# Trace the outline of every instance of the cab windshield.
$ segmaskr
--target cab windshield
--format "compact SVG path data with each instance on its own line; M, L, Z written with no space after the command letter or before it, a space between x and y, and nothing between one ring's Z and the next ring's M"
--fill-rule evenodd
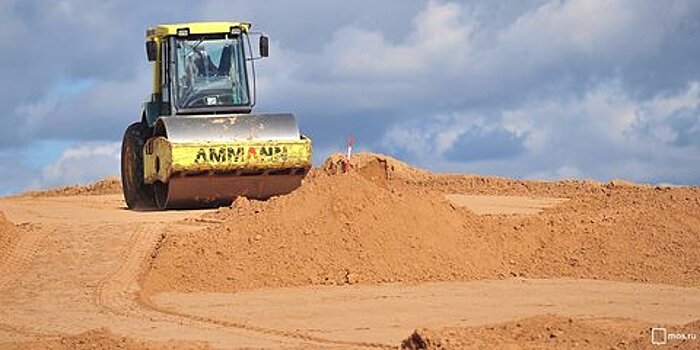
M194 38L178 39L176 43L177 67L177 88L176 95L178 108L183 109L209 107L243 106L249 104L249 95L246 74L245 58L243 51L242 38L239 36L232 38L213 39L209 38Z

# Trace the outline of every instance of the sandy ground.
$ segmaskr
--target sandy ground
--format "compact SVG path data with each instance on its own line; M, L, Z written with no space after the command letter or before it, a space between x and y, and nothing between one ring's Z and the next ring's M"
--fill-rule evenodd
M586 280L528 280L511 279L495 281L454 282L436 282L413 285L395 284L369 286L357 285L343 287L304 287L258 290L234 294L218 293L163 293L154 298L154 303L165 309L230 322L247 323L270 329L294 329L314 336L350 342L360 339L381 344L398 344L415 325L433 328L449 326L480 326L549 313L571 317L626 318L643 321L648 324L685 324L700 317L700 288L688 288L654 285ZM636 331L643 332L646 327L639 327Z
M531 348L638 348L649 345L650 326L699 333L700 285L697 251L700 203L697 189L663 189L625 184L597 184L588 182L526 183L506 179L432 175L389 160L370 158L367 166L357 166L357 176L315 174L299 192L266 203L238 201L232 209L158 212L132 212L125 209L120 195L88 192L24 196L0 199L0 210L6 218L0 225L0 349L70 349L77 348L176 349L205 348L236 349L397 348L402 343L407 348L453 349L486 347ZM644 243L652 236L666 239L661 243ZM675 342L684 347L700 346L699 342ZM459 204L445 197L456 194ZM307 202L303 212L292 211ZM388 246L401 254L387 252Z
M547 208L553 207L567 200L566 198L535 197L515 196L474 195L454 194L450 194L446 196L450 202L456 206L465 207L471 211L479 215L496 214L535 214L540 212Z
M693 341L672 341L662 344L663 334L667 334L686 335L696 331L700 325L698 321L670 328L655 328L655 344L650 341L650 323L628 319L594 318L576 319L553 315L542 315L485 326L460 327L452 326L437 330L427 329L419 329L401 343L404 350L425 349L462 350L467 349L650 349L697 349L697 343Z
M156 251L143 281L147 292L232 292L252 289L327 284L367 284L401 282L460 281L517 277L538 278L578 278L695 286L700 285L700 190L696 188L667 188L568 181L556 182L522 181L483 177L422 175L416 171L401 170L407 165L375 157L345 174L314 173L296 192L264 202L240 200L233 205L205 215L213 224L205 230L168 234ZM478 215L468 207L481 208L485 202L500 212L512 211L514 202L523 202L523 197L569 199L531 215L498 214ZM445 196L458 194L467 204L457 206Z

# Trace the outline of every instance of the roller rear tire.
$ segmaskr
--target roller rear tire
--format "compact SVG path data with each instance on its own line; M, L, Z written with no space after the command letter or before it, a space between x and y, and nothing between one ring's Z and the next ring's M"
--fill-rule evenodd
M144 183L143 156L143 149L146 142L152 133L150 128L142 122L131 124L126 130L123 139L121 157L121 170L122 186L125 200L128 208L134 210L153 210L157 208L154 193L153 186Z

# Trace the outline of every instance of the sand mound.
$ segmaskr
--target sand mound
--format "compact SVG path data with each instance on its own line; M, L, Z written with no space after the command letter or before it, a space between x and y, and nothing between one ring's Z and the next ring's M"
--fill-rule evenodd
M437 330L423 329L417 330L401 343L401 349L410 350L418 350L485 349L489 348L508 349L652 349L659 347L651 343L650 324L638 321L622 319L573 319L550 315L545 315L493 325L478 327L449 327ZM685 349L695 348L696 342L673 342L674 348ZM692 323L684 326L668 328L677 331L685 328L688 333L693 333Z
M97 195L118 194L122 194L121 180L116 177L110 177L95 182L88 185L75 185L40 191L30 191L23 193L23 196L32 197L56 197L63 196L86 195Z
M655 188L648 186L610 186L586 181L535 182L467 176L462 177L425 174L386 157L367 155L357 156L362 162L347 173L332 171L333 157L294 193L264 202L237 200L232 207L219 210L210 218L221 223L198 232L168 234L156 252L143 282L147 290L206 291L234 291L253 288L321 284L405 282L523 277L567 277L700 285L700 188ZM445 193L481 193L548 193L554 196L572 198L564 203L535 215L515 216L478 216L463 208L455 208L446 200Z
M6 254L11 251L21 236L21 229L8 220L6 218L3 212L0 211L0 263L2 263L4 257L8 255Z
M385 282L440 278L449 278L456 269L452 264L465 252L470 251L469 236L463 232L463 219L471 214L453 210L441 194L414 188L400 191L379 186L355 172L336 176L318 175L292 194L261 202L237 199L231 208L222 209L212 217L225 222L219 227L190 234L170 235L158 251L145 284L159 289L194 290L236 290L268 286L369 282Z
M0 232L1 232L5 231L8 227L12 226L12 223L7 219L2 211L0 211Z
M114 334L107 329L102 328L85 332L77 335L62 337L58 339L44 340L11 344L8 348L13 349L72 350L89 349L112 350L110 349L131 350L174 350L197 349L209 349L209 345L192 343L174 342L154 343L135 340L127 337L118 336Z
M509 254L514 271L517 275L532 277L561 277L590 278L691 285L700 285L700 269L694 261L700 261L700 225L700 193L698 189L680 188L672 190L663 190L641 187L624 188L619 190L577 195L562 205L547 210L540 215L520 218L504 218L491 225L495 232L513 232L517 237Z
M351 170L373 181L383 183L386 181L393 181L397 180L406 181L418 181L431 179L432 175L428 171L413 167L401 161L386 155L363 152L352 155L348 162L346 155L340 154L334 154L328 157L320 168L321 171L329 175L334 175L344 173Z

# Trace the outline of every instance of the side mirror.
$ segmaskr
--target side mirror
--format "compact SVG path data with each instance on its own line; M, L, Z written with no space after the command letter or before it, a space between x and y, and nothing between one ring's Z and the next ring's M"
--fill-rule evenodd
M269 39L266 35L261 35L259 41L259 48L260 56L263 57L269 57Z
M146 42L146 51L149 63L150 62L155 62L157 59L157 44L154 40L150 40Z

